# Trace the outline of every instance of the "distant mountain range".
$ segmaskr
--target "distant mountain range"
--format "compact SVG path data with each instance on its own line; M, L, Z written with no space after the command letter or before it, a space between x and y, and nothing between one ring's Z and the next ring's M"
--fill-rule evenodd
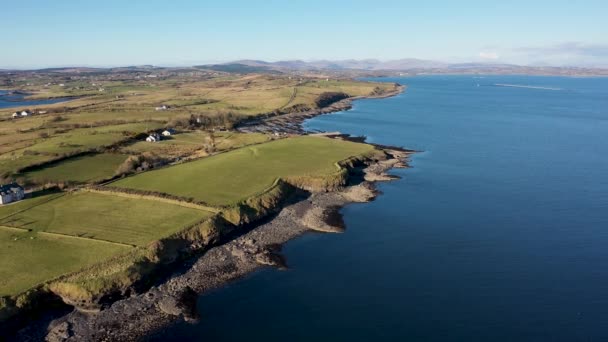
M384 61L373 59L321 60L313 61L291 60L272 62L268 62L261 60L241 60L219 64L209 64L190 67L159 67L151 65L144 65L106 68L86 67L61 67L30 70L36 72L63 73L96 73L119 72L146 72L150 73L165 70L188 70L193 68L198 69L232 73L268 73L272 74L285 73L316 73L325 75L330 74L340 75L348 77L369 76L409 75L422 74L518 74L541 75L588 76L608 76L608 68L574 67L528 66L510 64L484 63L449 63L411 58ZM13 72L28 72L28 70L12 70L0 69L0 73Z
M370 59L356 60L352 59L346 60L335 60L337 61L327 60L310 61L294 60L269 62L258 60L242 60L221 64L217 64L213 66L228 65L239 65L266 69L287 70L404 70L420 68L438 68L450 66L449 64L433 61L409 58L405 59L386 61L382 61L374 59Z
M196 66L198 68L229 72L277 72L300 71L340 71L367 72L372 74L401 72L406 73L437 73L441 74L454 73L486 73L509 74L536 74L559 75L608 75L608 69L577 67L526 66L509 64L475 63L447 63L429 60L407 58L385 61L370 59L356 60L352 59L344 60L328 60L308 61L296 60L269 62L258 60L240 60L228 63Z

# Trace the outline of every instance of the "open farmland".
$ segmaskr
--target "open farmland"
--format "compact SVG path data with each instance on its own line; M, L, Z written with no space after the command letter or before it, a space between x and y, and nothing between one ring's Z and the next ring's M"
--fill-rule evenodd
M0 267L0 296L18 294L31 287L131 250L136 246L143 246L181 230L210 216L210 212L147 199L138 199L91 192L78 192L73 194L53 193L39 196L12 204L0 207L0 255L3 261ZM22 272L25 268L29 272Z
M139 199L89 192L78 192L73 194L68 194L1 219L0 225L75 236L132 245L144 245L158 239L169 235L210 216L210 212L180 206L147 199Z
M105 147L112 145L131 139L135 134L144 132L148 129L157 129L163 125L153 122L148 123L141 123L117 125L112 125L101 127L74 129L64 133L48 134L49 129L44 130L45 136L39 136L28 141L28 146L13 150L9 153L4 153L0 155L0 174L15 174L24 168L54 160L78 153L95 150L99 150ZM13 139L18 140L20 135L15 135Z
M0 296L15 295L36 285L52 279L64 274L77 271L82 268L107 259L113 256L131 249L129 246L73 237L31 232L10 228L0 227L0 257L2 261L0 265Z
M39 71L0 74L0 84L33 100L71 96L69 101L51 104L24 103L20 106L0 109L0 184L17 183L25 189L27 199L0 207L0 320L36 307L39 298L49 293L81 308L100 308L102 299L130 292L133 285L148 282L161 266L220 242L243 223L261 219L278 208L289 193L289 185L277 179L312 189L343 185L347 171L338 167L338 161L372 152L373 146L321 137L284 138L287 132L242 133L232 130L241 124L315 110L328 110L328 104L318 101L332 93L345 97L372 95L396 89L393 84L334 79L312 74L231 74L195 68L132 68L128 69ZM155 142L145 142L148 135L154 137L166 128L176 133ZM96 187L92 184L117 175L124 177L105 186Z
M125 188L166 193L177 196L191 198L213 205L220 206L233 204L268 188L278 177L292 177L328 174L337 171L336 162L372 151L373 147L368 145L320 137L299 137L284 139L244 148L183 164L140 174L111 183L112 187Z
M39 194L32 198L17 202L6 205L0 206L0 220L8 217L14 214L31 208L42 204L64 195L63 193L56 192L52 193Z
M391 89L392 84L343 80L329 80L314 78L300 79L266 75L237 76L186 78L165 78L153 80L131 80L98 82L105 84L102 91L83 92L78 90L66 93L66 89L83 87L82 81L67 82L64 88L53 87L40 89L32 85L23 89L37 93L34 97L86 96L69 102L43 106L59 111L63 120L55 125L76 124L85 125L114 120L121 120L129 122L150 120L161 121L170 121L176 118L184 118L192 114L214 115L229 112L246 116L268 113L286 108L296 104L302 104L315 109L314 99L321 93L334 91L345 92L351 96L369 95L377 89ZM22 129L31 129L42 125L51 116L47 115L17 120L13 125ZM159 104L168 104L171 108L165 111L154 111ZM0 110L0 117L8 117L11 113L11 109Z
M103 154L87 155L68 159L46 167L24 173L23 176L26 180L39 184L43 184L47 182L55 183L62 182L67 182L84 183L106 179L112 177L115 173L118 167L127 157L126 155L105 153Z
M226 75L195 69L177 72L161 70L142 70L132 73L113 72L90 74L85 73L67 78L60 73L39 74L24 78L13 84L15 89L33 94L30 98L49 98L67 96L81 96L68 102L34 106L28 108L43 113L15 119L11 118L12 113L24 108L8 108L0 110L0 176L9 177L28 167L42 164L85 151L100 150L125 140L134 134L170 127L186 130L209 129L220 127L230 128L236 123L250 116L285 113L317 108L315 101L323 92L344 92L351 96L369 95L381 91L394 89L394 84L336 79L274 75ZM187 135L165 144L172 146L160 149L158 154L173 157L196 150L196 146L188 146L190 142L196 141L196 133L191 141L187 141ZM215 152L245 145L232 142L228 139L216 142ZM136 143L130 151L141 154L154 148ZM170 107L162 110L155 109L164 104ZM207 119L193 122L192 117ZM147 78L154 72L154 78Z
M232 132L225 132L213 133L202 131L193 131L189 132L183 132L175 134L156 143L151 143L143 141L137 142L124 148L123 152L135 154L146 152L151 152L161 156L172 157L186 155L205 148L211 145L212 136L215 144L214 151L222 151L265 142L271 139L268 135L257 133L247 134Z

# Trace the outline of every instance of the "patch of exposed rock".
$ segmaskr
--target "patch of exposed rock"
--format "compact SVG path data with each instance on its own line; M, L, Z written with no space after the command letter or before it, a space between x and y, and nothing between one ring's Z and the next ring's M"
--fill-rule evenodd
M361 203L368 202L372 200L376 197L377 191L370 186L363 184L347 187L341 194L345 199L346 201L351 202Z
M299 221L306 227L313 230L323 232L329 232L336 233L344 231L344 227L337 225L331 223L330 216L335 213L331 212L332 208L329 208L317 206L311 206Z

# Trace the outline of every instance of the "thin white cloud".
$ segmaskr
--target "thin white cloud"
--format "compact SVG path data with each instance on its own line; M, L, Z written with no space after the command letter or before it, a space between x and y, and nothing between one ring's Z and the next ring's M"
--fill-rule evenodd
M479 53L479 57L482 59L489 60L495 60L499 58L499 57L498 53L494 52L487 51L483 51Z
M525 53L532 55L572 55L596 57L608 57L608 44L588 44L580 42L566 42L547 46L531 46L515 49L516 52Z
M592 44L588 43L572 41L573 42L564 42L550 45L532 46L527 46L511 49L509 54L513 59L523 61L528 64L541 65L566 66L597 67L603 68L608 67L608 44L604 43L596 43Z

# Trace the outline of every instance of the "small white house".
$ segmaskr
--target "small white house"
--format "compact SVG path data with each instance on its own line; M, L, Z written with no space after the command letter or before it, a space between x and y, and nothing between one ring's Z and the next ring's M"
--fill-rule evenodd
M161 141L161 136L157 133L151 133L146 139L147 142L157 142Z
M16 183L10 183L12 184L0 185L0 204L6 204L18 201L23 199L25 195L24 190L21 186Z
M12 118L17 118L30 116L32 113L28 110L24 110L20 112L19 111L15 112L12 114Z
M168 137L166 136L170 136L176 133L175 132L173 129L169 128L165 130L161 133L162 135Z
M166 105L161 105L163 106L159 106L154 109L157 111L163 111L168 109L170 108Z

